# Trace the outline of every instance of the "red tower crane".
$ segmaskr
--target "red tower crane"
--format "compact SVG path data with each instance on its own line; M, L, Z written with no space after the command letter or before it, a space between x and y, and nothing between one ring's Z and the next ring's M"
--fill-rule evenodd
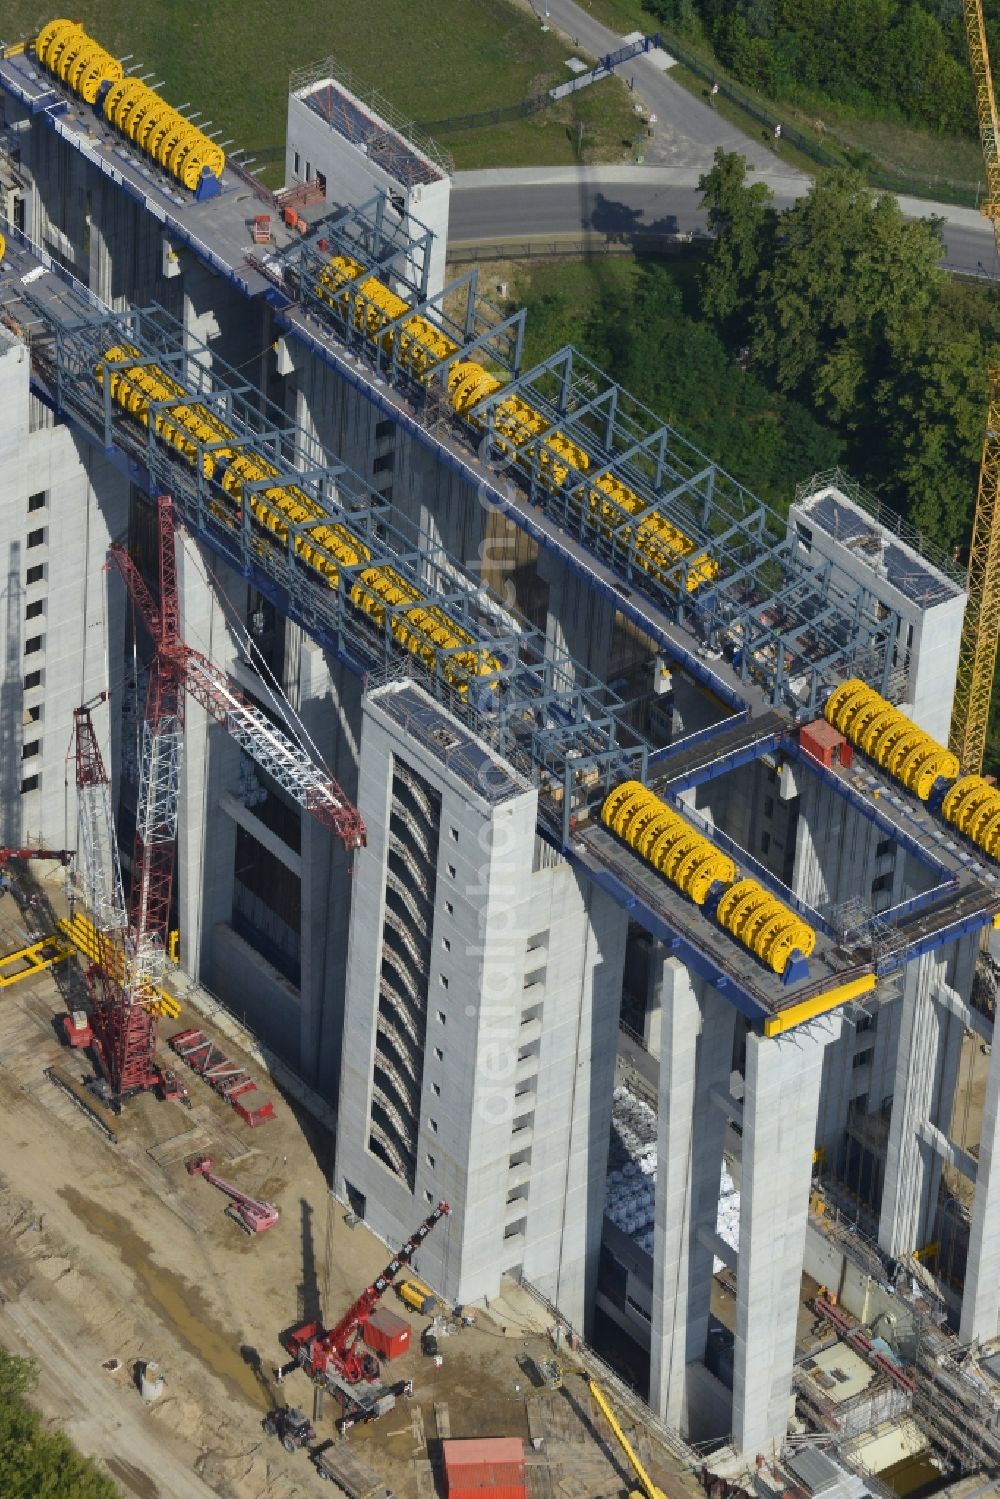
M451 1212L448 1203L440 1202L376 1278L361 1294L332 1329L324 1330L320 1321L309 1321L293 1329L283 1338L292 1359L274 1372L278 1383L296 1368L303 1367L313 1380L325 1383L329 1375L335 1375L349 1385L378 1377L379 1369L374 1355L358 1347L364 1325L400 1270L409 1264L418 1249L440 1220Z
M128 961L124 987L105 982L95 1008L95 1044L101 1065L116 1100L160 1085L162 1076L155 1063L157 993L165 970L172 887L180 773L183 750L184 696L186 691L239 742L246 753L351 850L365 845L365 823L335 781L243 694L205 656L182 641L176 570L174 513L169 495L157 499L159 543L159 604L154 599L132 557L122 545L113 543L109 551L147 628L154 646L145 704L139 792L128 917Z

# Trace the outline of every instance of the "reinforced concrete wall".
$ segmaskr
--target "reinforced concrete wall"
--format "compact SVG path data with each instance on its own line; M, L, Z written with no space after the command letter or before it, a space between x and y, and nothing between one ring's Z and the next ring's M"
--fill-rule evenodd
M450 1203L453 1214L421 1250L419 1271L452 1301L494 1295L504 1272L524 1273L578 1326L585 1326L592 1303L600 1239L625 929L624 914L600 893L582 885L564 862L542 868L536 855L535 794L414 686L396 685L371 694L365 704L359 800L370 838L355 868L336 1176L337 1184L386 1238L404 1238L440 1197ZM420 958L420 933L411 927L406 944L414 992L425 989L422 1045L402 1062L393 1042L390 1066L418 1076L413 1148L395 1170L371 1126L378 1113L383 1048L377 1035L400 1024L397 903L390 893L400 843L413 836L394 786L416 775L436 808L437 852L430 878L435 893L426 917L426 949ZM484 796L449 754L460 750L466 765L476 758L494 792ZM455 739L454 751L440 754L426 736L427 726L440 746L442 733ZM420 998L410 1009L410 1028L420 1030ZM431 845L434 825L427 820L419 837ZM413 1092L407 1083L396 1096L402 1109Z
M53 848L77 847L75 789L66 787L66 753L73 726L72 710L107 687L108 644L124 634L124 612L113 599L109 607L104 567L109 540L124 529L129 487L105 460L78 446L67 427L53 425L50 413L29 394L29 355L24 345L0 329L0 585L3 589L3 672L0 684L0 841L9 845L31 840ZM109 760L107 711L95 709L95 724Z

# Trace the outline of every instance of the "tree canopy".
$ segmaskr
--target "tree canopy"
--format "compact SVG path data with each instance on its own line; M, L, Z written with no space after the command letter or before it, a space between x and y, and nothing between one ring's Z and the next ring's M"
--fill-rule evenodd
M820 96L874 113L898 115L916 124L947 133L973 133L975 126L972 89L966 58L961 6L934 0L645 0L646 8L664 23L706 36L721 64L744 84L775 97L804 103ZM987 5L987 13L997 11L995 0Z
M728 340L746 340L750 368L767 384L801 404L840 435L848 468L944 548L963 547L970 529L986 399L986 369L998 333L996 299L974 295L940 268L941 226L934 220L907 221L893 196L874 194L858 174L841 170L818 179L803 198L782 212L776 211L767 188L746 182L745 162L721 150L700 185L715 235L700 277L701 310Z
M63 1433L47 1431L38 1412L29 1405L25 1397L37 1384L37 1370L32 1361L11 1354L0 1347L0 1491L5 1499L120 1499L118 1488L90 1460L80 1457Z

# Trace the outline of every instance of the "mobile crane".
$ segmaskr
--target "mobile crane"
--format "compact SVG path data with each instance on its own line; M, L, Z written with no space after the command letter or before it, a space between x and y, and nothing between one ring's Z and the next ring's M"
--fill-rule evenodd
M602 1390L589 1375L584 1375L592 1398L605 1417L615 1437L633 1469L639 1481L639 1488L631 1491L629 1499L666 1499L666 1495L653 1482L625 1434Z
M389 1262L381 1273L360 1295L332 1329L325 1330L320 1321L312 1320L292 1329L283 1340L292 1358L274 1372L279 1384L288 1373L301 1366L316 1383L334 1385L339 1382L351 1385L378 1379L379 1367L374 1354L358 1348L364 1326L379 1301L392 1284L399 1271L410 1263L415 1253L440 1220L451 1212L448 1203L440 1202Z

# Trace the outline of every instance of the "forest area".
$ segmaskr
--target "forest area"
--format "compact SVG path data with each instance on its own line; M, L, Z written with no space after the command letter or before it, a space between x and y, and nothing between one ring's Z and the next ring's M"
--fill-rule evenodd
M962 282L940 268L940 226L933 220L906 220L892 194L874 195L860 175L846 170L822 175L798 203L778 211L765 184L749 181L743 157L720 150L700 185L712 235L707 247L682 258L645 258L609 273L599 265L585 294L574 297L574 280L555 268L534 274L526 289L532 357L571 341L727 471L780 511L786 511L799 482L838 464L930 541L964 565L976 498L978 467L987 406L987 370L1000 351L1000 303L992 287ZM1000 766L1000 713L994 711L989 755L993 768Z
M975 127L972 86L969 74L961 0L644 0L644 7L659 24L711 47L720 64L744 85L783 102L812 105L833 101L874 117L894 116L915 125L950 134L973 134ZM984 10L988 27L1000 23L999 0L985 0Z

